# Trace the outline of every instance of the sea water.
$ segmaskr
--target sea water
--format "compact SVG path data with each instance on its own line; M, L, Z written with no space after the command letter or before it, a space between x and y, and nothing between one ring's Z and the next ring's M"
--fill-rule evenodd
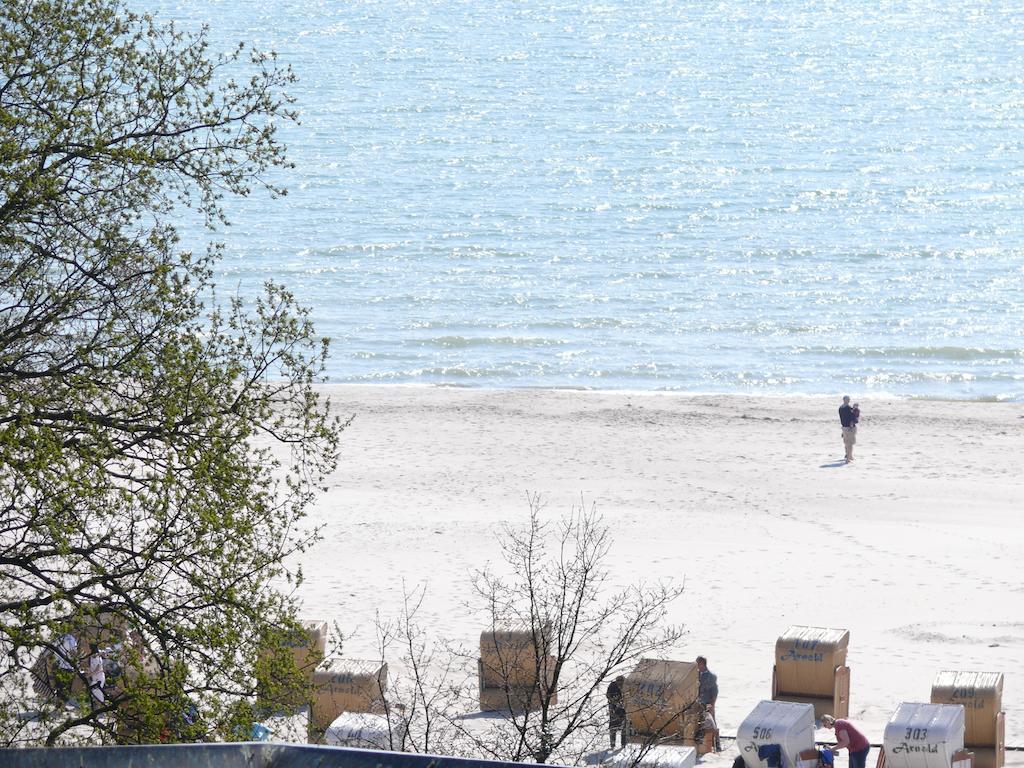
M302 122L279 126L296 167L273 178L290 190L280 200L261 193L228 204L231 221L218 280L222 291L252 297L266 279L284 282L311 311L319 332L333 340L327 374L336 382L421 383L487 387L530 386L779 394L870 394L936 398L1024 399L1024 6L1001 0L866 2L862 0L726 2L487 0L265 0L132 0L128 5L189 28L208 23L214 50L244 40L277 52L300 79L290 90ZM185 244L205 237L194 220L181 220Z

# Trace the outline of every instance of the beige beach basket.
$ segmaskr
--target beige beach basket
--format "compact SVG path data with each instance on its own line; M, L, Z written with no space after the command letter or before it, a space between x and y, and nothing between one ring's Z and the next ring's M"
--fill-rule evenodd
M312 726L319 731L324 731L342 712L365 713L378 713L383 711L385 695L388 683L388 668L386 663L370 660L334 659L319 666L313 673Z
M294 660L296 668L302 671L311 681L315 668L325 659L328 634L328 625L326 621L314 620L301 621L302 630L291 639L288 646Z
M965 710L965 746L974 752L974 765L978 768L1001 768L1005 763L1005 715L1002 709L1003 674L991 672L940 671L934 680L931 692L931 702L939 704L961 704Z
M641 659L634 670L627 675L623 689L623 696L633 741L656 741L660 743L675 743L696 746L695 737L701 721L701 708L698 701L699 671L695 663L671 660Z
M525 630L493 629L481 632L479 666L482 688L494 688L531 686L539 680L542 669L548 665L542 655L546 647L548 638L542 637L535 638L533 632Z
M550 626L545 626L537 633L528 629L497 627L482 631L480 635L480 654L478 661L480 711L530 711L540 707L543 696L552 704L557 703L557 694L549 689L553 680L555 660L547 651L550 640Z
M309 704L309 693L316 668L325 657L328 633L328 622L319 620L305 620L300 622L300 628L287 638L283 649L273 650L268 640L261 650L256 665L256 677L267 684L266 688L260 684L257 698L261 705L288 710L295 709ZM299 674L299 679L289 678L285 681L280 678L274 663L283 663L290 656ZM273 690L272 698L267 691Z
M779 701L805 702L814 705L816 719L825 714L832 714L836 717L847 717L849 709L849 691L850 671L846 663L849 638L849 630L806 626L792 625L778 639L775 646L775 662L773 670L772 699Z

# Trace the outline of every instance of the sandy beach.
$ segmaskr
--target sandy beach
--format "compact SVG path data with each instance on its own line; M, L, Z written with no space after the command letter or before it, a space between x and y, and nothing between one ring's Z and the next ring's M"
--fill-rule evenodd
M421 622L441 636L472 647L482 627L467 607L470 572L496 560L501 524L526 520L528 493L540 493L552 518L581 503L596 504L616 536L610 564L620 584L673 577L686 585L671 618L686 625L687 635L672 657L687 660L702 652L720 680L719 719L723 734L730 734L759 700L770 697L774 641L791 624L850 629L851 716L877 744L889 716L901 701L927 701L938 670L1003 671L1007 745L1024 746L1024 580L1022 568L1024 495L1024 405L859 398L863 413L854 463L844 465L835 398L769 398L648 393L331 386L325 388L339 414L356 416L343 438L341 466L311 517L324 525L324 540L304 558L304 615L339 622L347 632L345 656L374 656L373 617L398 615L403 585L427 585ZM1024 764L1024 752L1007 752L1008 764Z

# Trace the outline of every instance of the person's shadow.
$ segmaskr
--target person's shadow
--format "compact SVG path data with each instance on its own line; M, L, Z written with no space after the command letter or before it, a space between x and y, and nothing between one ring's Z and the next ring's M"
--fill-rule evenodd
M830 463L826 463L819 466L819 468L837 468L846 466L847 462L843 459Z

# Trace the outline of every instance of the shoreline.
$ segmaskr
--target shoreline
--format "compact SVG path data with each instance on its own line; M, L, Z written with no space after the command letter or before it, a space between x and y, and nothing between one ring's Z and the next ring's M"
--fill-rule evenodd
M1004 397L997 395L982 395L975 397L950 397L844 390L833 393L781 392L725 392L668 388L654 389L606 388L575 386L521 385L514 386L504 385L497 386L448 383L407 382L399 383L357 382L339 382L327 380L316 384L318 390L353 388L407 389L504 392L525 391L571 392L637 396L650 395L669 395L685 397L726 398L805 399L818 399L833 398L838 401L843 394L851 394L852 399L918 402L1019 404L1024 409L1024 394L1018 397Z
M1024 745L1024 688L1017 676L1024 667L1024 590L1019 574L1024 541L1024 477L1018 468L1024 439L1024 404L968 401L930 402L859 397L863 413L854 463L844 466L837 412L841 397L771 397L675 393L332 384L320 387L338 414L357 417L341 437L341 463L311 511L309 522L324 525L324 539L301 559L306 580L299 591L305 616L338 622L346 633L345 656L374 657L374 618L397 616L403 585L427 589L419 619L429 636L471 648L480 635L481 619L470 611L469 573L499 561L498 537L503 526L525 521L527 493L540 493L552 519L581 504L594 504L611 528L610 581L621 586L641 580L674 579L686 587L668 620L685 624L688 634L669 658L688 659L702 652L719 677L721 729L730 734L759 700L769 698L774 642L791 624L845 628L851 632L848 662L852 671L850 716L874 742L901 701L926 701L935 675L943 669L1003 672L1007 745Z

